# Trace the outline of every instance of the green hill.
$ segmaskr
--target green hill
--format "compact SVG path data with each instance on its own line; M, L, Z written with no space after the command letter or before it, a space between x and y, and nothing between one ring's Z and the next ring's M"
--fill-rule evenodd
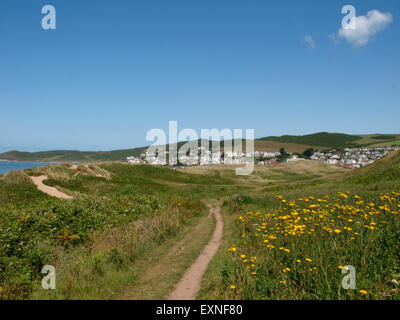
M360 139L355 141L356 144L365 146L369 146L374 147L372 146L389 145L400 145L400 135L396 134L373 134L371 135L359 135Z
M140 156L140 154L146 151L148 147L144 147L107 151L88 151L66 150L45 151L39 152L21 152L16 150L3 153L0 153L0 159L12 161L121 161L126 160L127 157L132 156ZM176 145L178 149L187 142L180 142ZM201 144L201 140L198 141L199 145ZM210 140L210 148L212 144Z
M358 184L371 185L379 186L377 185L393 185L397 187L395 188L400 188L400 152L390 152L388 155L370 165L363 167L352 172L349 177L344 180Z
M0 155L0 159L8 160L13 161L114 161L125 160L129 156L139 156L147 147L142 147L140 148L131 149L108 151L91 151L61 150L52 151L36 152L25 152L13 151L2 153Z
M290 135L285 135L280 137L272 136L258 139L264 141L270 141L290 143L295 143L308 145L313 146L323 146L333 148L342 148L350 146L354 146L354 141L361 139L362 138L358 136L339 133L334 133L322 132L318 133L300 136Z
M365 146L394 145L400 145L400 135L396 134L381 134L359 135L351 135L340 133L335 133L321 132L318 133L300 136L290 135L286 135L278 137L277 136L273 136L257 139L261 141L268 141L286 143L294 143L313 146L322 146L330 148L339 148L352 147Z

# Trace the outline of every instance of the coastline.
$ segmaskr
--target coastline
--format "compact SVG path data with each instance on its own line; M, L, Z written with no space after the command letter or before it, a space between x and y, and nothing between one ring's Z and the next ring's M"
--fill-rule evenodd
M0 159L0 162L4 162L21 163L64 163L62 162L45 161L34 160L30 161L26 160L14 160Z
M22 171L36 167L41 167L59 163L43 161L10 161L2 159L2 161L0 161L0 174L5 175L10 172L13 171Z

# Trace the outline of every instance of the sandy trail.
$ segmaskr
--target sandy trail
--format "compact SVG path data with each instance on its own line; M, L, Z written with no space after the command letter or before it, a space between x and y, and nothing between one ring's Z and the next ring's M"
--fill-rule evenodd
M201 286L201 281L208 265L216 253L222 241L223 229L223 222L219 207L210 208L210 213L214 214L216 218L216 227L210 241L204 248L198 257L189 269L185 273L173 291L168 295L167 300L195 300L198 292Z
M44 176L31 177L32 180L39 190L53 197L61 199L72 199L73 197L66 194L60 191L53 187L48 186L44 184L43 183L44 180L48 179L48 177L43 175Z

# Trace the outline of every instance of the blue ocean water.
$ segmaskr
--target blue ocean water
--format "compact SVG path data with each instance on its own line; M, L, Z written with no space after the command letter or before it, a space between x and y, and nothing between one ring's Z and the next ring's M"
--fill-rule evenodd
M48 162L16 162L0 161L0 174L4 174L10 171L15 170L20 170L29 169L38 166L38 167L48 165L52 163Z

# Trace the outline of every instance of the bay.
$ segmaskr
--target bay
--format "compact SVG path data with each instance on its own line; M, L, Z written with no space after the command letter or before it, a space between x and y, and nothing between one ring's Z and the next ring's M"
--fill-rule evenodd
M4 161L0 161L0 174L5 174L13 170L21 170L48 165L52 163L50 162L30 162Z

